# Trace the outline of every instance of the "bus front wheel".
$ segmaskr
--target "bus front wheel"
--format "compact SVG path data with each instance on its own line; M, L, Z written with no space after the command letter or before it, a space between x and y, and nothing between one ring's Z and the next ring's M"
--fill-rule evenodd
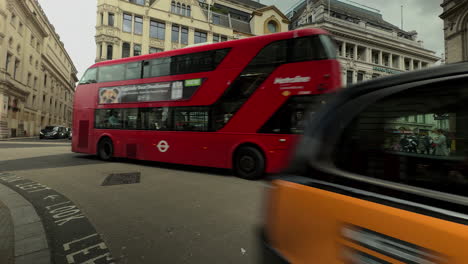
M112 160L114 148L113 145L112 140L108 138L104 138L100 140L98 146L98 156L101 160L108 161Z
M265 159L261 151L254 147L244 146L237 150L235 154L234 161L234 170L237 175L241 178L252 180L258 179L262 177L264 173L265 169Z

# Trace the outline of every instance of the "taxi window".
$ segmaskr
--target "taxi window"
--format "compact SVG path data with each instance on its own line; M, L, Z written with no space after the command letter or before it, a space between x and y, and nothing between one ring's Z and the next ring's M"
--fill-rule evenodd
M415 88L398 93L383 99L371 105L364 111L360 113L344 131L343 135L335 151L334 162L337 167L346 171L376 178L449 193L468 196L468 88L457 83L451 82L444 85L431 85Z

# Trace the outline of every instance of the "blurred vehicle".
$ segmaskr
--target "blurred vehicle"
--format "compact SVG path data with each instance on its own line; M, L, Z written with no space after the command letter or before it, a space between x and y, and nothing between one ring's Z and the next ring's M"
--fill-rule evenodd
M66 138L69 136L65 127L57 126L46 126L45 128L40 131L39 139L61 139Z
M303 29L292 31L199 46L97 63L88 69L76 89L74 100L73 126L75 137L72 141L72 152L96 154L105 161L117 157L233 169L239 177L255 180L267 173L277 172L285 167L290 150L303 131L303 118L307 111L314 111L325 103L327 95L334 92L341 86L341 73L334 42L326 31L319 29Z
M265 263L430 263L468 263L468 252L465 245L468 240L468 121L468 63L460 63L392 76L361 83L343 90L307 123L304 135L298 146L289 168L273 180L267 201L267 210L261 237ZM400 145L408 136L414 138L423 145L416 150L403 149ZM422 143L431 141L433 150Z
M66 130L66 138L71 140L72 138L72 129L67 127Z

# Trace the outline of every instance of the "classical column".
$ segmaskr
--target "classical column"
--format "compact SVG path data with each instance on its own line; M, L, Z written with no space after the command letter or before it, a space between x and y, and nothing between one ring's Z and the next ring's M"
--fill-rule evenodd
M393 68L393 54L389 54L389 67Z
M188 43L188 45L194 44L194 35L195 31L193 27L189 27Z
M168 22L166 22L165 27L165 39L164 43L165 51L171 50L172 48L171 34L172 32L172 23Z
M372 49L370 48L366 48L365 60L367 63L371 63L372 61L371 54L372 56Z
M105 59L103 60L107 59L107 42L101 42L102 48L102 54L101 59Z
M341 48L341 56L345 57L346 55L346 42L343 41Z
M410 62L410 69L411 71L414 70L414 64L413 66L414 61L411 57Z
M147 54L149 53L150 43L150 17L148 16L143 16L143 26L142 45L142 54ZM120 46L121 48L121 45Z
M358 58L358 45L356 44L354 45L353 54L354 52L353 56L354 60L357 60Z
M380 49L378 57L378 63L379 65L383 65L383 53Z
M418 69L422 69L422 61L419 61L418 64Z

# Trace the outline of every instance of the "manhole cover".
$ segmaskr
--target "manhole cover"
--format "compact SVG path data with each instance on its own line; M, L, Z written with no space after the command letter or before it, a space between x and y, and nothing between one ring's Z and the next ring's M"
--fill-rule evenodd
M102 186L115 185L124 184L128 184L139 183L140 181L140 175L142 175L138 172L133 172L129 173L117 173L111 174L106 178L102 184Z

